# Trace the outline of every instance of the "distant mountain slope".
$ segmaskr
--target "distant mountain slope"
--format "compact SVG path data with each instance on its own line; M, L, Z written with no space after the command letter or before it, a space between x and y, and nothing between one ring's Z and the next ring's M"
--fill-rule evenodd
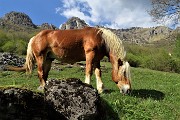
M164 26L156 26L158 27L144 28L138 27L134 27L127 29L117 29L119 30L112 29L112 31L114 31L121 39L130 43L139 44L147 44L160 41L163 40L169 39L170 41L174 41L174 38L170 36L173 36L175 30L169 28ZM168 38L171 37L170 39Z
M180 33L180 28L178 28L174 30L164 26L156 26L158 27L144 28L138 27L134 27L127 29L115 29L107 28L113 31L116 34L124 41L128 43L138 44L142 45L143 44L147 44L158 43L164 40L169 42L173 42L177 33ZM24 13L16 12L13 11L13 12L8 13L4 16L0 18L0 29L7 31L14 32L12 31L19 32L17 31L21 32L24 31L30 33L34 32L35 33L43 29L58 29L57 27L51 24L45 23L44 23L41 25L35 25L32 21L30 17ZM85 21L77 17L72 17L63 24L62 25L60 29L64 29L62 30L69 29L79 29L89 26Z
M156 26L158 27L144 28L138 27L134 27L127 29L115 29L107 28L113 31L116 34L124 41L129 43L140 44L145 44L156 43L162 40L168 40L169 42L173 42L175 39L174 34L175 36L177 32L180 32L180 28L178 28L175 30L169 28L164 26ZM78 29L83 28L90 25L84 22L86 21L79 19L81 18L75 17L71 17L67 22L62 25L60 29Z

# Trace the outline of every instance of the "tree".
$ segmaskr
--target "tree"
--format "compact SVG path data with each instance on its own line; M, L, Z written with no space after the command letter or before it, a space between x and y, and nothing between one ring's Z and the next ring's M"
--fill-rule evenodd
M175 46L174 53L177 58L180 58L180 34L178 34L176 39Z
M149 13L153 18L154 21L160 23L171 23L171 27L176 27L176 25L180 23L180 0L151 0L152 5L152 9L149 12Z

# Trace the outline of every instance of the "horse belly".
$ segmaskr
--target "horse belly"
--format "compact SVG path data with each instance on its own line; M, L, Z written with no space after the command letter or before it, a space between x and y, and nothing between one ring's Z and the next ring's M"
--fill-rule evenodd
M70 63L72 64L76 62L83 61L85 60L85 54L84 49L82 49L78 47L74 48L57 48L56 50L52 51L52 52L49 56L52 58L54 58L58 60L63 63Z

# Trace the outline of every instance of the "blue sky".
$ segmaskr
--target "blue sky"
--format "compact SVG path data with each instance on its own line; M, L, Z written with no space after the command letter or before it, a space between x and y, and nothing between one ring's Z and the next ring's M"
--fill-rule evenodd
M66 17L59 15L60 14L56 12L56 8L61 6L61 4L60 0L0 0L0 17L4 16L7 13L11 11L23 12L24 13L28 15L32 19L33 23L37 25L41 25L41 24L46 22L52 24L53 24L58 27L60 27L58 26L67 20L67 18Z
M41 25L43 23L48 23L53 24L58 27L69 19L70 17L75 16L80 18L86 21L90 26L97 25L103 25L107 27L116 28L142 27L148 27L157 26L157 24L153 22L151 18L148 14L147 12L151 7L151 5L150 0L0 0L0 17L2 17L7 13L13 11L22 12L28 15L32 19L33 23L37 25Z

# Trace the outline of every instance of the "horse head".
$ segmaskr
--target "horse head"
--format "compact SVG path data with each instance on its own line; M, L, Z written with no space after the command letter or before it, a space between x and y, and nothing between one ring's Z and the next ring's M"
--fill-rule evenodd
M120 90L121 93L124 94L129 94L131 91L131 81L130 70L130 66L128 62L124 62L122 66L119 66L118 78L119 78L118 82L116 82L117 85Z

